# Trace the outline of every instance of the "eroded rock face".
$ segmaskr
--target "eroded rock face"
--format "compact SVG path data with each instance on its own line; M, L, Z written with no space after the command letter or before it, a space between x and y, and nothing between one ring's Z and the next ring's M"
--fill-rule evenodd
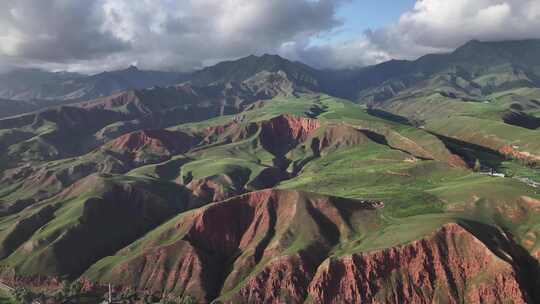
M180 132L175 132L164 130L143 130L124 135L106 145L114 150L135 152L139 151L146 147L158 151L169 152L178 152L187 151L193 143L194 139L187 134Z
M526 162L531 164L540 163L540 156L538 155L532 154L528 152L521 152L512 146L508 145L505 145L498 150L498 152L508 157L509 157Z
M507 303L530 303L522 278L512 266L510 257L500 258L469 232L457 224L447 224L426 237L408 244L385 249L342 256L333 256L333 250L343 237L354 235L350 223L363 223L376 228L375 210L384 207L378 202L345 200L287 190L265 190L250 193L204 207L178 217L154 235L122 250L113 258L103 260L91 268L84 277L90 278L98 285L102 282L116 282L117 286L131 287L141 292L195 297L198 302L205 303L217 300L224 303Z
M469 167L465 161L459 156L455 154L453 154L448 158L448 162L451 166L461 168L465 168L465 169L469 168Z
M527 295L521 290L516 273L510 265L496 256L481 242L466 230L456 224L448 224L429 237L407 245L374 252L356 254L339 258L333 258L321 265L309 287L310 301L314 303L487 303L503 303L510 300L514 303L527 303Z
M126 105L132 103L139 101L140 99L136 91L125 91L116 93L109 96L85 102L80 103L81 108L88 108L109 109L115 109Z
M121 285L134 287L139 290L158 293L163 291L180 295L187 295L195 297L200 302L208 302L218 296L229 266L231 262L243 248L252 244L258 235L268 229L269 219L265 212L266 206L272 195L271 191L263 191L242 196L237 199L205 207L197 212L183 216L161 236L152 240L142 252L134 258L122 263L115 264L111 272L103 275ZM182 235L176 241L160 247L161 242L171 236L178 234ZM128 248L118 252L120 256L129 255L132 251Z
M232 302L242 302L248 299L275 301L281 299L280 285L285 283L296 290L288 292L293 299L301 299L305 297L306 288L312 274L334 240L328 240L319 236L306 236L306 241L318 250L311 252L304 252L274 260L292 242L290 234L294 230L299 229L318 230L317 220L312 219L309 212L317 204L324 205L327 198L307 199L300 193L292 191L264 190L243 195L199 209L195 212L181 216L161 235L150 240L142 251L137 251L136 258L130 259L114 264L111 270L104 273L99 268L89 270L90 275L98 273L97 281L112 280L122 285L157 293L170 292L181 296L186 295L193 296L200 302L209 302L224 294L232 291L246 279L250 280L240 292L231 294ZM260 262L264 266L262 272L256 275L249 274ZM134 253L128 248L118 253L119 257L128 256ZM172 238L176 240L162 247L163 240ZM331 212L336 212L330 205L324 207ZM266 290L272 285L276 285L276 290ZM306 223L300 223L300 219L304 219ZM302 269L309 270L305 274ZM296 284L300 280L305 283Z
M320 127L320 123L317 119L313 119L288 115L280 115L268 121L263 122L261 128L261 142L264 148L276 155L281 155L285 153L297 144L306 140L311 133Z
M315 270L322 257L321 252L317 252L316 248L313 248L314 253L302 252L277 258L266 266L262 271L250 278L242 288L229 300L224 303L303 303L308 295L308 287Z
M182 132L176 132L164 130L144 130L127 134L107 143L103 149L117 152L130 157L132 161L139 165L154 161L155 162L162 161L174 154L183 153L187 151L196 144L196 138Z
M215 202L227 199L235 195L241 194L242 189L235 189L233 180L228 175L220 175L218 176L208 177L191 181L185 187L191 191L190 205L195 206L200 206L209 202Z
M311 148L313 151L314 155L319 156L323 150L329 150L363 144L368 142L369 138L360 131L353 127L342 124L338 124L329 126L328 126L320 136L314 138L311 144Z

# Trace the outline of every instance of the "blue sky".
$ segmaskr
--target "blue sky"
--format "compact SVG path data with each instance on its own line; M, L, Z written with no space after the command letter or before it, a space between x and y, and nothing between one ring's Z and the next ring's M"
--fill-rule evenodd
M379 28L396 21L402 13L413 8L416 1L414 0L353 0L338 9L337 16L345 21L344 29L346 33L353 34L358 34L369 28Z
M365 30L370 29L383 28L391 23L395 23L404 12L411 10L414 6L416 0L350 0L338 8L336 15L337 18L344 22L343 26L336 29L330 33L324 34L318 37L313 37L310 45L318 45L354 39L362 35Z

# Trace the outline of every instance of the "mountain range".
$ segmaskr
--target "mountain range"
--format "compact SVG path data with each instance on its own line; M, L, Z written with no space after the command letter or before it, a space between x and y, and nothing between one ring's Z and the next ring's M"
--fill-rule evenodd
M175 303L534 303L540 301L540 40L487 42L471 41L451 53L427 55L413 61L395 60L368 67L343 70L321 70L274 55L251 56L224 62L190 73L143 71L135 68L92 75L16 69L0 77L0 225L0 281L26 297L56 303L97 303L111 288L116 298L124 303L170 302Z

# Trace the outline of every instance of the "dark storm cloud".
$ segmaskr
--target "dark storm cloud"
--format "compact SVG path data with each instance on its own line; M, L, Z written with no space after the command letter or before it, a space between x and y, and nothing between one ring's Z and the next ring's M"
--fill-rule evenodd
M162 0L158 1L104 0L54 0L50 1L36 0L8 0L0 4L0 53L29 63L57 69L66 67L79 70L95 70L121 67L135 63L145 68L170 69L191 69L213 61L247 55L252 53L277 52L284 43L313 36L341 25L334 15L337 6L346 0L199 0L195 1L181 0L176 1Z
M4 36L10 39L13 45L4 47L9 49L4 51L21 58L31 60L62 62L80 59L89 59L128 49L129 44L113 36L111 32L101 26L104 20L104 14L100 7L101 1L93 0L77 1L55 0L42 1L30 0L7 0L0 3L0 25L3 29Z

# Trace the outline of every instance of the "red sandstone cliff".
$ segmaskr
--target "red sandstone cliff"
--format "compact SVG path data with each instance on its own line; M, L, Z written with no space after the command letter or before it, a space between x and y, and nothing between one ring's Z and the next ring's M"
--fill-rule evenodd
M339 258L332 258L320 266L309 287L310 301L314 303L506 303L527 303L527 295L521 290L517 276L511 265L497 257L481 242L466 230L456 224L448 224L430 236L407 245L368 253L361 253Z
M377 227L373 211L383 205L370 202L350 201L283 190L267 190L251 193L205 207L184 215L173 221L157 235L153 235L139 244L119 252L110 266L106 263L90 272L123 285L150 292L192 296L204 303L217 299L226 303L477 303L526 303L528 299L519 276L510 263L501 259L472 234L457 224L448 224L420 240L401 246L343 256L332 256L332 249L341 238L353 233L348 223L354 218L355 223L360 220L372 227Z
M319 120L288 115L280 115L262 123L261 128L261 142L264 148L276 155L283 154L299 143L304 141L312 132L320 127L320 124Z

